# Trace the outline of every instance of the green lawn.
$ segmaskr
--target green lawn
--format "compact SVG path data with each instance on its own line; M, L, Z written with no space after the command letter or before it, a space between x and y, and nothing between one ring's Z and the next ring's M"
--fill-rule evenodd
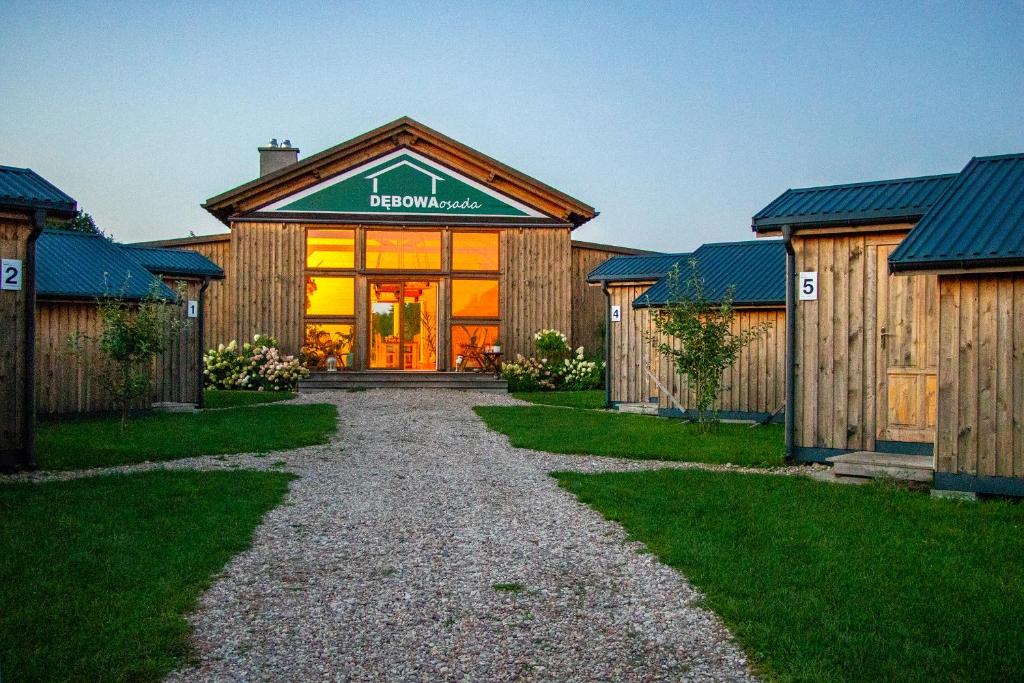
M204 408L211 409L230 408L283 401L295 398L296 394L292 392L245 391L239 390L204 390Z
M588 390L586 391L552 391L516 392L512 394L515 398L537 404L590 409L599 409L605 407L605 390Z
M4 681L155 681L184 661L189 649L189 627L184 618L201 592L232 556L245 549L263 515L281 501L292 476L280 473L234 472L174 472L164 471L46 483L0 485L0 664Z
M121 431L118 417L87 418L40 423L37 432L37 453L41 469L57 470L109 466L147 461L168 460L203 455L281 450L327 442L336 427L337 412L335 406L322 404L274 405L192 413L153 413L132 418L126 431Z
M667 564L678 569L706 594L706 606L720 614L764 673L775 680L852 681L1020 680L1024 655L1024 506L998 502L975 504L939 500L883 484L861 487L832 485L801 478L698 471L663 471L593 475L558 473L560 484L625 528Z
M739 424L720 424L711 433L702 433L695 424L650 416L579 410L563 410L540 406L516 407L485 406L473 408L491 429L508 435L513 446L557 453L584 454L639 459L652 459L734 464L752 466L775 466L783 464L784 445L782 427L778 425L752 427Z

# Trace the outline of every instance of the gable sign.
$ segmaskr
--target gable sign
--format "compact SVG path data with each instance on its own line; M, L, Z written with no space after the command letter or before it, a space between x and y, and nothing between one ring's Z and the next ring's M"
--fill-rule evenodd
M455 172L411 150L400 149L259 209L265 212L298 212L376 214L405 214L451 216L459 215L501 217L545 217L541 213L476 181Z

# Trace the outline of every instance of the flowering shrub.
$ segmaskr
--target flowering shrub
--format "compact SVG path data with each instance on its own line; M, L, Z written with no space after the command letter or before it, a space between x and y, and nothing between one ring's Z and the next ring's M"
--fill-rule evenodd
M565 335L555 330L544 329L534 335L535 345L541 357L527 358L518 353L515 361L502 364L502 377L508 382L510 391L564 390L582 390L598 388L603 385L604 361L586 359L583 346L570 353Z
M247 342L239 346L234 339L227 345L221 344L215 349L208 350L204 356L205 387L217 389L235 389L283 391L296 389L298 380L308 375L308 370L302 367L298 359L290 355L281 355L277 340L269 336L256 334L251 343Z

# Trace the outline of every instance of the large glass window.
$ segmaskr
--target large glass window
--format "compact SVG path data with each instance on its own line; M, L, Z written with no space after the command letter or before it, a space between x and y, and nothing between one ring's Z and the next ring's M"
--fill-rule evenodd
M497 318L499 314L499 282L495 280L465 279L452 279L451 283L452 297L452 318L470 317L475 318Z
M354 277L338 277L306 276L306 315L311 316L345 316L354 315L355 311L354 286Z
M441 231L418 231L366 230L366 268L380 270L441 270Z
M355 230L307 230L306 247L306 266L311 269L353 269L355 265Z
M463 367L483 367L481 354L498 341L498 326L454 323L451 327L451 350L452 354L451 363L453 368L457 367L458 356L463 356Z
M480 233L452 231L452 269L460 271L498 271L500 266L499 257L499 233Z
M354 326L349 324L321 323L306 321L304 341L302 349L304 365L309 368L322 370L327 368L327 359L332 356L336 359L336 368L341 369L349 369L353 367L354 331Z

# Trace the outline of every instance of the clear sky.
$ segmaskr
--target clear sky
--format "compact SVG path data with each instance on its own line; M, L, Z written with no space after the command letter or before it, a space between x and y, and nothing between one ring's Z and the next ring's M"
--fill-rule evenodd
M306 156L406 114L596 207L602 215L574 233L579 238L669 251L690 249L703 242L748 239L750 217L785 188L957 171L974 155L1024 151L1024 2L971 2L667 3L539 2L440 4L428 2L196 3L58 3L9 1L0 4L0 164L32 167L77 199L117 240L130 241L219 232L225 228L199 207L205 199L253 178L259 173L256 147L273 137L291 139Z

